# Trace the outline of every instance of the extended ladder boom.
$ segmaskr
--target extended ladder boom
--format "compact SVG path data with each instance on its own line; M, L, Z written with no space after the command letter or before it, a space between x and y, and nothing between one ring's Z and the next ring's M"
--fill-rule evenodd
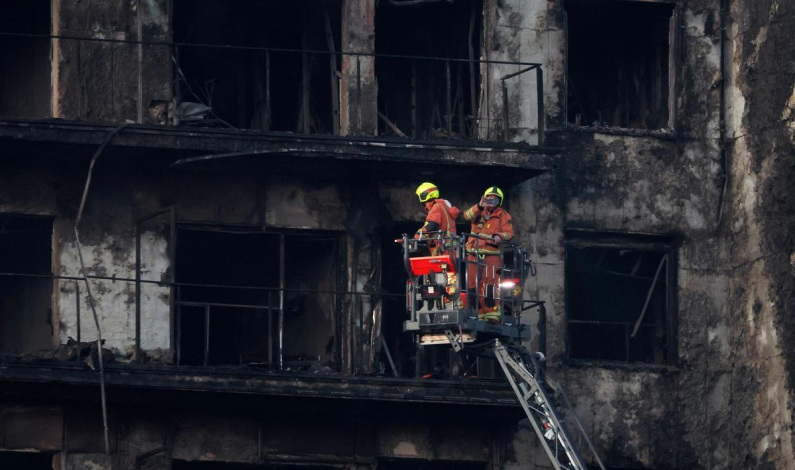
M543 385L524 363L521 353L528 353L522 348L514 354L497 339L493 348L494 354L542 444L555 470L588 470L587 466L565 427L557 410ZM593 447L589 439L585 436L587 443L593 452ZM594 453L600 467L604 468L595 452Z

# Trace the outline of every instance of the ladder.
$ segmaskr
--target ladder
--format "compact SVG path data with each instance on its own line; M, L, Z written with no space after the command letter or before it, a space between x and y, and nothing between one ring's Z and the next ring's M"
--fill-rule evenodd
M523 346L506 346L496 339L491 349L518 399L550 460L555 470L589 470L578 448L574 443L561 417L545 387L538 361ZM604 470L604 466L595 450L582 425L572 408L573 419L601 469ZM570 409L571 404L560 387L555 387L561 395ZM528 361L533 365L532 369L527 367ZM535 375L530 370L536 371Z
M584 440L601 470L605 470L604 465L596 451L563 388L544 374L535 355L531 354L523 346L505 345L496 338L484 352L491 353L495 356L541 443L555 470L589 470L579 450ZM574 444L572 437L552 399L544 386L549 385L569 411L579 435L578 445ZM461 352L465 347L460 336L447 329L445 333L455 352ZM532 365L532 369L527 368L528 364Z

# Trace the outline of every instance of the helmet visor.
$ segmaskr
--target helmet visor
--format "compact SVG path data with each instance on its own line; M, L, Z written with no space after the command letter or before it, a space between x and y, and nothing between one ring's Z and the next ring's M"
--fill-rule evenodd
M435 187L431 187L420 193L419 196L420 201L425 202L427 201L431 193L438 191L439 190Z

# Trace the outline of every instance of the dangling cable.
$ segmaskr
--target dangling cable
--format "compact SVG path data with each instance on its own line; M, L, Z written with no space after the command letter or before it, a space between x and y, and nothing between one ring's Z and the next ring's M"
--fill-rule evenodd
M102 353L102 339L101 328L97 313L93 294L86 270L79 235L79 226L90 186L92 176L93 168L98 158L105 148L110 143L111 139L128 125L126 123L118 127L108 134L93 156L89 168L87 178L78 212L75 220L74 229L77 250L80 263L82 276L85 283L90 305L97 330L97 345L99 364L99 372L104 433L105 449L106 455L110 455L110 451L108 431L107 406L105 388L103 356Z

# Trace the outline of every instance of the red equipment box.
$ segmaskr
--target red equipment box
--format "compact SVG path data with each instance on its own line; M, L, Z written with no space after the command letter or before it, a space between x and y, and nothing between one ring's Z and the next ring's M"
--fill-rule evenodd
M456 273L455 266L452 262L449 254L437 256L420 257L410 258L410 261L412 272L415 276L430 274L431 269L432 270L437 273L441 273L443 266L447 273Z

